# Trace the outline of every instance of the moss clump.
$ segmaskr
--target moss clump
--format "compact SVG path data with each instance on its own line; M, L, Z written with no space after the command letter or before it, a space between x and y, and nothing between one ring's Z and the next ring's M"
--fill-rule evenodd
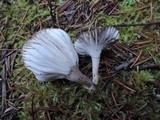
M132 71L133 77L134 78L137 85L142 87L143 88L146 83L150 81L153 81L154 80L154 76L152 75L153 74L148 71Z

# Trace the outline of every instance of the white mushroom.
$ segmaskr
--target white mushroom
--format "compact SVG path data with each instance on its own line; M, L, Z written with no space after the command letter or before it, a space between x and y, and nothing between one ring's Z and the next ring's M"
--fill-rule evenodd
M81 55L87 55L91 56L92 60L92 73L93 79L92 77L92 81L96 86L98 83L98 71L100 59L100 55L102 51L105 47L107 47L112 43L119 39L119 31L113 27L107 27L109 28L101 29L95 29L94 31L90 31L82 33L76 41L75 44L76 51Z
M92 83L89 79L89 78L82 74L79 69L79 61L77 53L69 36L66 32L60 29L53 29L49 28L51 29L45 29L38 32L28 41L26 43L23 47L22 52L22 58L26 67L33 72L36 77L39 81L52 81L56 79L62 79L64 78L69 80L75 82L79 83L89 88L93 88Z

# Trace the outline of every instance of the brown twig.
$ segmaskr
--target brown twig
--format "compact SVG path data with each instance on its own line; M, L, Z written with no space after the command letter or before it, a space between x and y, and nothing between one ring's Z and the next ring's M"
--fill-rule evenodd
M131 88L127 85L126 85L123 83L117 80L114 80L115 82L123 87L128 90L132 92L136 92L137 91Z
M117 102L113 92L111 92L111 95L115 105L117 105Z
M117 45L126 51L133 54L133 55L137 56L138 55L127 46L123 44L117 44Z
M140 57L142 54L142 50L141 50L138 55L137 57L130 67L131 69L133 67L140 58Z
M32 95L32 101L31 108L32 120L35 120L35 116L34 105L34 99L35 95L33 93Z
M5 105L6 106L5 104L6 96L6 85L7 75L6 70L6 66L4 63L3 69L2 82L2 106L1 113L2 115L5 109Z
M151 25L155 25L160 24L160 21L153 21L155 22L142 23L128 24L123 24L109 25L109 26L118 27L125 27L136 26L140 26ZM107 26L107 27L108 27L108 26Z
M14 53L16 51L11 51L11 52L7 54L1 58L0 57L0 61Z
M48 111L45 111L46 115L45 114L46 120L52 120Z
M150 37L148 36L144 33L141 31L136 31L137 34L147 39Z
M52 26L55 28L57 27L55 23L56 23L56 4L55 4L55 6L54 6L54 14L53 14L52 4L50 0L47 0L48 3L48 5L50 9L51 20L52 19ZM56 2L55 3L56 3Z
M145 69L154 70L160 70L160 64L153 64L149 65L145 65L140 67L139 69L142 70L147 70Z
M20 23L23 24L23 22L27 16L27 15L29 11L30 7L28 7L28 8L24 14L24 15L21 20Z
M144 49L149 45L145 44L144 45L138 46L135 47L135 46L130 49L134 51L141 49Z
M105 103L106 105L109 110L113 113L112 116L115 115L119 120L120 118L117 113L118 112L116 112L113 110L112 109L106 101Z
M111 15L116 8L117 8L118 4L116 4L113 8L108 14L109 15Z
M151 57L153 56L148 56L150 57L146 57L143 61L141 61L135 64L135 66L137 66L146 62L154 58Z
M154 12L153 14L153 5L152 0L151 0L150 7L150 20L151 20L155 19L153 17Z
M148 44L154 42L151 40L147 40L149 41L137 42L133 44L135 45L141 45Z

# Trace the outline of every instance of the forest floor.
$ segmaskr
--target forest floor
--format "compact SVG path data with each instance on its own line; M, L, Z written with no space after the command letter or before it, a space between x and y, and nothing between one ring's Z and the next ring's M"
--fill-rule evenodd
M160 37L160 3L156 0L144 0L143 2L139 0L110 1L102 0L89 1L85 0L71 0L55 2L50 2L47 0L2 0L0 3L0 72L1 77L0 80L2 92L0 93L1 103L1 108L0 119L5 120L60 120L68 119L69 120L160 120ZM81 32L91 29L107 27L109 26L116 27L120 33L120 37L119 41L103 51L101 55L99 74L100 79L95 91L90 92L80 85L66 80L57 80L54 82L42 83L38 82L33 74L25 68L21 56L21 49L24 43L35 33L41 29L45 28L58 27L69 33L69 34L74 42ZM91 78L92 74L91 70L92 68L90 56L79 56L80 62L80 70L86 75Z

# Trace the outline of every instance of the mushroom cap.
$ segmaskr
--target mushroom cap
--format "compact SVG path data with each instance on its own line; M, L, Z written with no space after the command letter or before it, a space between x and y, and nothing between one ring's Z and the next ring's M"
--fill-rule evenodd
M33 72L38 80L43 81L49 81L49 80L65 78L69 75L71 70L73 66L77 66L78 64L78 56L75 50L72 42L71 39L68 34L64 31L60 29L55 29L49 28L47 29L41 30L34 35L31 39L26 42L22 49L22 58L26 67Z
M101 29L96 29L92 31L89 31L81 34L74 44L77 52L81 55L90 55L92 57L99 57L101 53L101 52L104 48L109 46L110 44L115 42L115 41L119 39L119 32L116 28L112 27L107 27L109 28Z

